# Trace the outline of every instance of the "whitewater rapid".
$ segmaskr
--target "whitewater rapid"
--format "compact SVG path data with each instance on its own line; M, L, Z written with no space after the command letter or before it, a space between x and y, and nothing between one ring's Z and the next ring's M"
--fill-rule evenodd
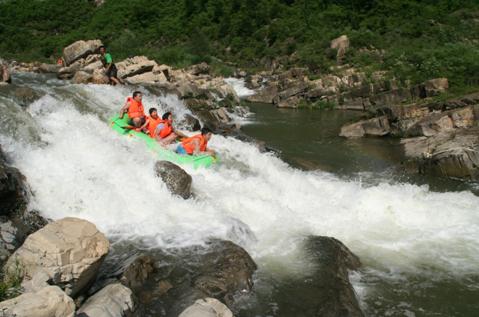
M201 243L212 237L230 239L244 246L261 266L277 263L284 274L302 270L287 263L296 263L298 243L308 234L332 236L342 241L367 264L391 274L426 272L433 270L436 274L459 275L473 274L479 272L479 198L469 192L443 193L431 192L427 187L408 184L390 184L386 180L375 186L366 186L356 181L343 179L320 171L302 171L292 168L271 153L262 153L253 145L229 137L213 136L210 145L220 153L222 163L210 169L193 169L184 165L185 170L192 175L194 198L185 200L172 195L154 172L155 157L142 144L116 134L108 127L108 118L118 112L127 95L131 93L127 88L89 85L70 85L60 86L40 84L35 87L46 94L25 109L5 98L0 99L1 145L25 176L33 192L30 207L53 219L71 216L83 218L93 222L112 239L142 239L153 246L164 247L188 246ZM172 110L180 122L189 111L175 96L155 96L145 91L144 102L147 108L153 105L164 111Z

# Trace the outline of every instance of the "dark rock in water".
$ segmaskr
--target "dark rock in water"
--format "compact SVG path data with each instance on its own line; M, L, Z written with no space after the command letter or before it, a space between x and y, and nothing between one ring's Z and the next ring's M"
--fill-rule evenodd
M201 130L201 125L198 119L195 117L191 115L187 114L186 116L185 114L185 123L188 128L192 131L197 131Z
M359 259L345 246L339 241L331 237L317 236L310 236L305 239L301 247L302 253L294 263L302 267L302 272L296 276L286 276L277 280L269 301L278 303L279 315L284 316L344 317L360 317L364 316L361 310L353 288L349 281L348 271L358 269L360 265Z
M145 312L145 316L177 316L185 309L199 299L207 297L214 297L231 307L236 299L235 295L250 291L252 286L252 275L256 269L256 264L244 249L230 241L212 240L203 245L184 248L163 250L149 248L143 245L122 242L114 244L101 269L97 282L90 293L95 292L109 284L124 280L129 276L133 275L135 281L144 281L130 287L138 299L138 309Z
M352 253L347 247L338 240L330 237L316 236L311 236L305 242L305 247L311 260L316 264L314 281L316 290L317 308L314 316L351 316L364 316L360 308L352 286L349 281L348 274L348 270L357 270L361 265L359 258Z
M29 87L17 87L14 91L14 97L18 104L24 107L26 107L32 103L39 99L43 96L43 94Z
M27 211L28 195L28 191L27 187L24 183L24 177L17 169L7 165L6 159L0 147L0 264L2 265L15 250L22 245L27 236L41 228L47 224L47 220L41 216L37 211Z
M155 165L155 171L158 177L160 177L165 183L167 187L173 194L178 195L186 199L191 196L191 189L192 177L187 173L180 167L170 162L166 161L158 161Z

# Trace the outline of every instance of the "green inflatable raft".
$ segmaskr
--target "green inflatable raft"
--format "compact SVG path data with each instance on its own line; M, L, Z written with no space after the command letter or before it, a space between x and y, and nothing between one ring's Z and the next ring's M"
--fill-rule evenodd
M209 155L181 155L173 151L163 147L155 140L146 134L141 132L138 132L128 128L130 127L128 123L129 119L126 115L121 119L117 116L110 119L110 124L113 130L119 133L119 134L134 138L142 141L146 144L148 148L154 152L160 160L164 160L179 164L186 164L193 165L194 168L203 167L208 167L217 162L216 158Z

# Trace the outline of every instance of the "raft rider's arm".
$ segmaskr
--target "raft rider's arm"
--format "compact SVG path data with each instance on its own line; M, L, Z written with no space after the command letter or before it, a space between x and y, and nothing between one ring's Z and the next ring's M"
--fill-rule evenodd
M122 119L125 112L126 113L128 110L129 106L129 102L127 100L122 108L121 107L119 118Z

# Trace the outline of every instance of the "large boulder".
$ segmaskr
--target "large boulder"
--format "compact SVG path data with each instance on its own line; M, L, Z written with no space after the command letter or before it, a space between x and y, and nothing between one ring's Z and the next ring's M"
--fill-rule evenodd
M64 218L47 225L29 236L24 243L8 260L5 268L7 276L19 273L26 280L32 279L37 274L44 274L50 282L61 287L69 295L74 297L87 289L93 282L100 266L109 249L109 242L103 234L97 230L94 224L78 218Z
M125 78L130 77L152 71L157 64L155 61L151 60L144 56L134 56L136 57L129 58L120 62L116 63L116 67L118 68L118 76L121 78Z
M102 68L98 69L95 69L92 76L91 82L94 84L109 84L109 79L105 72L106 71Z
M158 161L155 165L155 171L158 177L160 177L165 183L168 189L174 194L182 197L185 199L189 198L191 194L191 189L192 177L187 173L180 167L170 162L166 161Z
M338 63L342 63L344 59L346 53L349 48L350 44L349 37L348 39L347 35L343 35L331 41L330 47L337 50L337 59Z
M108 285L92 296L83 304L77 312L77 317L82 317L80 316L89 317L133 317L136 309L136 307L133 294L131 290L125 286L119 283L116 283Z
M216 299L212 298L203 298L205 299L200 299L183 311L178 317L233 317L232 311L228 309L228 307Z
M36 292L26 293L12 299L7 300L0 303L0 316L11 317L73 317L75 312L75 305L73 300L68 296L57 286L48 286Z
M66 64L68 66L80 59L88 56L97 52L100 46L102 46L102 42L99 40L90 40L86 41L80 40L68 46L63 49L63 57Z
M354 138L366 136L383 136L388 134L392 131L387 116L382 116L380 117L374 118L357 122L352 124L344 125L341 129L340 136L350 138Z

